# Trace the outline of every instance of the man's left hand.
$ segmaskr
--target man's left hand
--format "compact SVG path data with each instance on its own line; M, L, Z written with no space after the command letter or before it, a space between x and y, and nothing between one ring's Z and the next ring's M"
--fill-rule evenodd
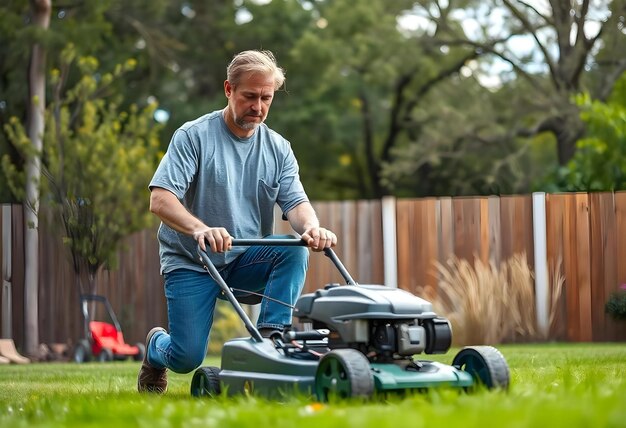
M336 246L337 242L337 236L331 231L327 229L319 227L320 228L312 228L308 229L301 235L301 239L307 242L307 246L311 248L314 251L322 251L326 248L330 248Z

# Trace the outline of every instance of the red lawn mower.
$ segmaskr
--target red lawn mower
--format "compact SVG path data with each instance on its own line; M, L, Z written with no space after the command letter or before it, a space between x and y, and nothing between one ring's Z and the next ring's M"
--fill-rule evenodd
M80 303L84 321L84 338L80 340L74 348L73 359L76 363L81 363L90 361L95 358L97 361L104 362L131 358L136 361L142 361L145 354L145 345L137 342L134 346L126 343L118 320L109 301L104 296L98 295L80 295ZM104 305L109 317L110 322L94 320L89 312L89 306L94 303Z

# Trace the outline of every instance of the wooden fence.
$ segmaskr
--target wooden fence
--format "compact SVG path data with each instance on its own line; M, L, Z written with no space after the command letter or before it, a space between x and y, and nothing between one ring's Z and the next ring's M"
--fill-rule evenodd
M549 338L553 340L582 341L607 341L626 340L626 325L612 321L604 314L604 305L609 295L626 280L626 256L626 192L611 193L546 194L547 253L548 265L565 279ZM399 287L415 292L426 286L437 287L438 280L434 262L445 263L452 255L461 259L502 262L516 254L525 254L530 268L534 266L533 220L532 199L530 195L493 197L398 199L395 203L397 282ZM167 315L158 263L158 248L155 228L131 236L119 254L117 268L99 273L97 279L98 291L109 298L124 328L124 334L129 342L142 341L147 330L155 325L167 325ZM322 202L314 204L320 219L340 237L337 253L353 276L361 283L384 284L383 227L381 200ZM40 274L39 299L40 343L74 342L81 334L81 317L78 304L78 292L69 260L58 238L42 224L40 236ZM22 208L16 204L12 208L12 310L13 338L20 347L24 336L23 305L24 262ZM331 282L341 282L340 276L325 257L313 253L305 290L310 291ZM277 217L276 233L289 233L288 224Z

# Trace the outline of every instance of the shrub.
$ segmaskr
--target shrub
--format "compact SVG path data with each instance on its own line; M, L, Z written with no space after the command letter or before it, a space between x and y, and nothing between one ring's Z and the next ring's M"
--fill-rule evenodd
M214 321L211 330L209 343L207 353L209 355L216 356L221 354L222 349L224 342L237 337L248 337L249 335L242 320L229 302L218 300L216 304L214 315Z
M624 284L620 287L620 291L611 294L605 305L605 312L612 318L616 320L626 320L626 284Z

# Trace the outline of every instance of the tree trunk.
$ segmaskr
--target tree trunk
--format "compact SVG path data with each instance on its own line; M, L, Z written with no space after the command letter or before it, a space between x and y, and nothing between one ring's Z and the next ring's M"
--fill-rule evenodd
M580 113L575 105L570 105L569 114L564 114L559 121L559 125L555 127L554 131L557 141L557 152L559 164L563 166L569 162L575 154L577 141L582 138L585 132L585 124L580 117Z
M45 99L46 50L40 43L35 43L32 47L31 56L28 73L29 93L29 98L27 106L28 122L28 135L34 149L34 154L27 159L25 167L26 179L26 205L24 226L25 230L25 282L24 286L25 342L24 352L30 356L36 355L39 343L38 314L39 246L38 221L41 169L41 154L43 146ZM45 30L49 27L51 11L51 0L31 0L31 5L33 16L32 24Z

